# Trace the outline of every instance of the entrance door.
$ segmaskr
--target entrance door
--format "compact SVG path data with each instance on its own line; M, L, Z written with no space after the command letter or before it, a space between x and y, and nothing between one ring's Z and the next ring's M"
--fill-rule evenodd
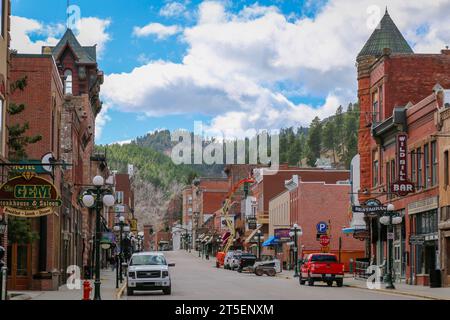
M20 245L16 243L8 245L8 290L29 290L31 282L31 245Z

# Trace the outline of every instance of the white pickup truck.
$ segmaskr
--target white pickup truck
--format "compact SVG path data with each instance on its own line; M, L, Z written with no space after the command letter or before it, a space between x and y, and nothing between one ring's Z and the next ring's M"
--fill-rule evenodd
M169 295L171 294L171 282L169 268L175 266L175 264L168 264L163 253L159 252L142 252L133 254L129 262L127 280L127 295L132 296L135 291L151 291L162 290L164 294Z

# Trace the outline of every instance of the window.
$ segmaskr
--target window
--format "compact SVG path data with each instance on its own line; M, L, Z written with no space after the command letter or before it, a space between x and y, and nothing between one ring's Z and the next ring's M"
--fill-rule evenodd
M430 186L430 167L429 146L430 145L426 144L424 146L424 174L424 187L427 188Z
M116 195L117 204L123 204L124 198L124 192L122 191L118 191L117 190Z
M416 166L416 155L415 151L412 151L411 154L411 182L416 182L417 169Z
M417 151L417 187L421 189L423 186L423 182L422 184L423 179L422 172L423 165L422 164L422 157L421 148L418 148Z
M373 115L373 123L377 123L379 118L379 107L378 94L378 90L376 90L376 91L372 93L372 103L373 111L372 109Z
M390 163L388 162L386 162L385 170L386 174L386 190L389 190L388 193L388 198L392 197L391 196L390 190L391 186L392 181L391 183L390 168Z
M447 186L449 185L449 151L445 151L444 154L444 185Z
M390 165L390 172L391 172L390 174L392 182L395 182L397 180L396 177L396 173L395 160L393 160L395 159L391 160Z
M378 90L379 100L379 118L378 116L379 121L382 121L383 119L383 90L383 86L380 86Z
M379 186L378 185L379 165L378 156L378 154L375 150L372 155L373 155L373 163L372 172L373 184L372 182L373 187Z
M437 209L417 214L416 223L416 233L419 234L433 234L438 232L438 220Z
M73 92L73 80L72 71L68 69L64 73L65 78L64 87L64 93L68 95L71 95Z
M432 141L434 142L431 142L431 163L432 167L431 174L431 185L433 186L437 185L437 168L438 164L437 153L437 146L436 141Z
M378 173L379 165L378 160L375 160L373 163L373 187L379 186L378 185Z

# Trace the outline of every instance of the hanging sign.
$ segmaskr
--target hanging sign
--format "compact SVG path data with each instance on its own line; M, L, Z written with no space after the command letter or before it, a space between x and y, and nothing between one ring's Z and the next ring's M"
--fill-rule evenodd
M136 219L131 219L130 222L130 231L133 232L137 232L138 230L138 220Z
M10 215L15 216L29 218L39 217L51 214L55 211L54 210L62 205L62 201L56 188L51 182L43 178L37 176L33 173L29 172L25 172L20 176L16 177L9 180L0 187L0 207L3 207L5 212Z
M391 184L391 193L397 194L399 196L405 196L413 192L415 188L413 183L408 180L407 163L407 134L405 133L398 134L396 139L397 141L396 159L397 163L397 181Z

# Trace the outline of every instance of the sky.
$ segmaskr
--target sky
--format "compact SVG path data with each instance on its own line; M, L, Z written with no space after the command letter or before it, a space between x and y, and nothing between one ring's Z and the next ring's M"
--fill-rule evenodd
M124 142L158 129L181 129L193 130L195 121L202 121L206 136L240 137L253 134L257 130L274 130L290 126L308 126L314 117L325 118L333 114L339 105L346 107L349 103L357 101L355 60L357 55L385 12L386 4L391 16L415 52L420 53L438 53L450 43L450 25L448 19L450 0L425 1L421 0L398 1L372 0L275 0L271 1L229 0L132 0L70 0L70 5L76 5L80 10L80 19L73 27L82 46L97 44L99 68L105 72L105 81L101 89L103 108L96 122L96 142L100 144ZM39 0L38 7L35 0L12 0L11 47L22 53L39 53L42 45L55 45L67 28L67 3L63 0Z

